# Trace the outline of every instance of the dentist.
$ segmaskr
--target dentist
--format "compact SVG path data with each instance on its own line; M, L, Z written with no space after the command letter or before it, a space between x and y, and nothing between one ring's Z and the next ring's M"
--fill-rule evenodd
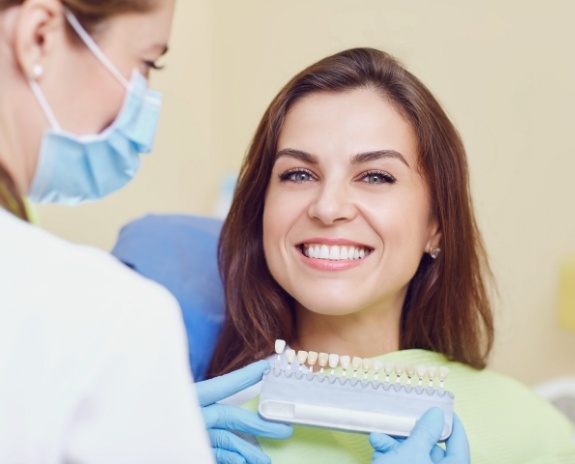
M103 252L65 242L30 224L22 198L27 195L32 201L72 205L100 199L125 185L138 172L140 154L151 151L160 105L160 95L148 89L147 76L158 58L166 51L175 0L0 0L0 227L0 461L4 463L191 463L209 463L213 460L189 373L185 333L176 301L162 287L139 276Z

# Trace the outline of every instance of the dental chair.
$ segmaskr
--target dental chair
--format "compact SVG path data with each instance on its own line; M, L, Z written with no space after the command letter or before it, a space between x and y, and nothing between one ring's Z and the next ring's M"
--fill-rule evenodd
M183 215L148 215L129 223L122 228L111 254L140 274L157 282L167 288L176 298L181 308L188 338L190 364L196 381L204 380L224 318L225 308L223 289L217 265L217 243L222 223L220 219L201 216Z

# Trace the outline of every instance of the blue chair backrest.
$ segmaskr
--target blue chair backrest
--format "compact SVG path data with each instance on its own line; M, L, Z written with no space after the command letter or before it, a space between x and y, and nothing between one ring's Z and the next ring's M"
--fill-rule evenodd
M188 337L190 364L196 381L204 379L221 329L225 313L225 305L223 289L217 266L217 243L222 224L221 220L209 217L185 215L149 215L127 224L121 229L118 240L112 251L113 255L142 275L163 285L175 296L180 305Z

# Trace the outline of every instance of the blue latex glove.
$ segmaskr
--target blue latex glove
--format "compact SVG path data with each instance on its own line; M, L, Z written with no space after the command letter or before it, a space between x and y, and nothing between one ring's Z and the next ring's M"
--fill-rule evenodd
M218 464L271 464L271 459L256 446L246 441L231 431L237 431L256 436L279 439L287 438L293 434L292 426L266 421L256 413L232 405L216 404L221 400L259 382L262 378L263 372L271 367L267 361L263 360L251 364L241 369L216 378L196 383L196 389L204 420Z
M452 435L446 441L446 450L436 444L441 436L444 420L443 413L439 408L431 408L419 419L410 436L405 439L395 439L384 434L372 433L369 439L372 446L375 450L371 464L470 464L470 459L469 447L464 428L458 417L454 414Z

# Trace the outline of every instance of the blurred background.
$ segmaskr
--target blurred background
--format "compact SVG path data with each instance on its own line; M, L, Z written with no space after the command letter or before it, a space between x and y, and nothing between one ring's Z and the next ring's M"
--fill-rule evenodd
M575 376L575 280L569 264L575 253L575 2L568 0L481 0L389 0L240 0L179 0L169 55L165 58L166 69L152 76L152 86L164 92L163 114L154 153L145 158L140 174L132 184L100 203L74 209L47 205L37 208L41 225L65 238L111 250L122 224L148 213L221 214L230 177L235 175L257 124L268 103L292 75L324 56L355 46L372 46L392 53L432 90L459 129L468 151L474 201L497 282L496 311L496 342L489 366L531 385L559 376Z

